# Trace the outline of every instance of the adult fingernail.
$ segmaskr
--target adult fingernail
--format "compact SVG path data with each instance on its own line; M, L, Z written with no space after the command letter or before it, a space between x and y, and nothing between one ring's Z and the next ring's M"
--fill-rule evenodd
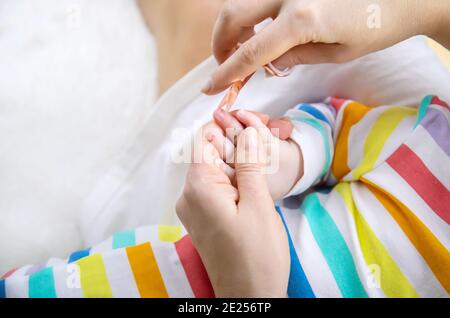
M207 94L212 88L213 84L211 79L209 79L206 84L202 87L201 92L205 94Z
M268 64L268 68L272 73L273 71L273 75L280 77L284 77L290 75L291 71L292 73L292 68L289 67L285 65L283 65L282 61L275 61L273 62Z

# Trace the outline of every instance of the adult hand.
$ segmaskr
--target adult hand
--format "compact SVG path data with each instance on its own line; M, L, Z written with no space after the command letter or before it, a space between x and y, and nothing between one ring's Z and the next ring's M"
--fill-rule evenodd
M334 63L345 62L372 52L386 48L417 34L426 34L445 44L450 44L450 30L448 26L450 17L450 1L445 0L422 1L418 0L290 0L228 0L224 5L215 26L213 34L213 52L220 65L202 90L205 94L215 94L225 89L233 82L244 78L262 66L273 61L275 66L281 69L299 64ZM273 18L273 22L255 35L254 26L268 18ZM237 50L238 43L243 43Z
M290 263L289 249L286 233L280 217L275 210L263 172L263 162L246 160L241 160L235 164L236 178L236 188L223 170L223 163L214 147L209 143L204 134L197 140L194 153L203 160L191 164L183 193L177 204L177 214L187 230L204 263L217 297L286 297ZM259 158L258 149L262 145L255 128L247 128L238 136L236 152L239 158Z

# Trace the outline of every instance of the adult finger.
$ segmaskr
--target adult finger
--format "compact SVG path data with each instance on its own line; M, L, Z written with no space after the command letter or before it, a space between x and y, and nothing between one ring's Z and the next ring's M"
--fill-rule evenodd
M282 0L248 0L244 1L240 0L228 0L224 4L214 27L212 45L213 53L217 61L221 63L227 59L234 51L237 47L238 43L241 43L249 38L253 33L253 27L267 18L275 16L280 9Z
M286 52L295 45L297 44L295 37L285 33L289 28L287 19L277 18L266 27L240 46L234 53L217 68L201 91L204 93L210 95L219 93L228 87L234 82L245 78L256 71L260 67L267 64L276 59Z
M270 120L270 116L266 114L259 112L249 110L247 111L255 115L266 125L268 124ZM236 113L240 110L234 110L229 113L236 117Z
M266 125L261 121L259 117L252 113L244 110L240 110L235 113L235 114L239 121L244 124L245 127L251 127L256 128L258 133L259 133L262 138L262 141L265 143L270 142L272 138L272 135L270 131Z
M243 205L252 206L256 209L262 206L266 206L273 203L268 187L266 177L264 174L265 158L266 154L263 148L262 142L259 138L256 129L252 127L248 127L239 135L236 150L236 162L235 167L237 188L239 193L239 205Z
M296 65L305 64L339 63L343 62L347 60L348 51L346 47L340 44L330 43L331 44L323 43L308 43L306 44L298 45L288 51L271 63L277 68L282 69L292 67Z

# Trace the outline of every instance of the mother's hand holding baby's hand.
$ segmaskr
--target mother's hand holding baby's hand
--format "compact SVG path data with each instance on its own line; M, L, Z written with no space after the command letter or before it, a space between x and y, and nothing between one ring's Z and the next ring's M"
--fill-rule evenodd
M177 214L189 233L204 263L217 297L286 297L290 265L290 258L287 237L281 218L276 211L263 172L264 162L245 160L235 163L236 186L234 186L225 172L220 166L224 164L217 151L207 140L206 134L197 139L195 150L202 160L191 164L183 193L177 204ZM242 159L261 158L256 154L261 146L260 137L254 128L247 128L237 136L236 154ZM209 124L210 128L215 124Z

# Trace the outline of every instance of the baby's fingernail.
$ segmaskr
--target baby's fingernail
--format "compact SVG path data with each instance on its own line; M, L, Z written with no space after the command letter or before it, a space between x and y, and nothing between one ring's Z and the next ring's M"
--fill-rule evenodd
M209 92L212 88L213 84L212 85L212 81L213 80L209 79L206 84L202 87L201 92L205 94Z
M214 113L214 117L219 121L223 121L225 118L225 112L221 109L217 109Z
M208 142L212 142L215 138L215 135L212 133L208 133L207 138Z

